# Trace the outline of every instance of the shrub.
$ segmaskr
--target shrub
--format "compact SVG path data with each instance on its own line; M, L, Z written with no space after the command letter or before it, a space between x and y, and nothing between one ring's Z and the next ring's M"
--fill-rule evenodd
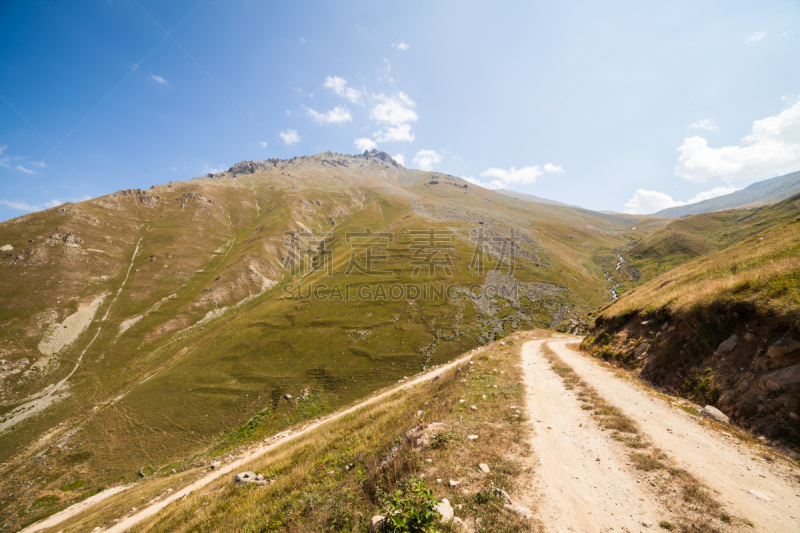
M386 500L381 512L385 517L383 531L391 533L427 533L436 531L435 525L440 516L435 507L440 501L436 499L431 490L426 488L422 481L415 481L407 485L404 490L397 490L394 496Z

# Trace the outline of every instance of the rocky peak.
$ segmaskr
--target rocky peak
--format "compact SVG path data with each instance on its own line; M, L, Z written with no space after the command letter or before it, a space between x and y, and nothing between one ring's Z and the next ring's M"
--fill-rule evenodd
M363 154L358 155L340 154L329 151L310 156L299 156L286 160L277 158L273 158L262 161L244 161L237 163L228 169L226 174L255 174L265 172L269 170L289 165L313 161L336 166L350 166L361 163L373 163L393 166L397 168L404 168L393 159L388 153L374 149L370 151L366 150ZM206 176L211 178L224 176L224 174L210 174Z

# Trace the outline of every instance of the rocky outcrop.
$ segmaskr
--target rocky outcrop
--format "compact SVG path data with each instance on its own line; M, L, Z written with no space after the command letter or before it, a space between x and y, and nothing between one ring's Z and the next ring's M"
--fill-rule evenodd
M592 333L583 343L584 347L610 362L638 370L641 377L665 389L707 406L699 414L710 419L741 425L776 441L795 441L800 433L800 356L800 333L796 324L776 321L773 317L762 317L745 308L732 308L703 311L702 322L695 317L668 316L664 313L642 317L635 315L626 317L625 322L607 323L601 319ZM721 326L707 326L716 320L720 320Z

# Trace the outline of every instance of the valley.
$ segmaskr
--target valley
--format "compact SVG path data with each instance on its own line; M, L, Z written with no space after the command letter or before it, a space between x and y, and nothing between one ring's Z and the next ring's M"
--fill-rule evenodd
M363 526L393 490L410 490L409 479L430 481L435 471L410 459L429 448L399 448L395 474L386 478L377 464L421 422L457 428L435 433L456 442L440 471L455 476L472 461L502 465L490 479L512 497L507 502L478 476L434 492L460 508L467 529L505 523L508 531L573 528L707 524L705 531L736 531L752 522L757 531L786 531L797 512L790 484L800 449L798 418L798 227L800 199L796 196L768 205L673 218L596 212L507 191L495 192L446 174L406 169L386 153L375 150L354 156L325 152L311 156L239 162L227 171L139 190L132 189L19 217L1 224L0 331L0 528L10 531L149 530L259 528L355 530ZM703 435L700 443L718 443L719 431L735 432L743 447L774 459L773 488L760 485L731 447L725 468L709 476L687 450L699 452L641 415L640 409L655 409L684 435ZM230 486L230 477L246 467L276 481L258 491L282 491L270 508ZM747 497L736 496L728 471L789 514L775 518ZM621 477L618 491L603 505L598 476L608 474L590 455L605 455ZM302 512L295 507L297 479L324 487ZM613 513L643 481L650 487L632 516ZM694 415L706 405L718 406L735 426L709 424ZM595 485L555 480L561 463L571 464ZM472 372L469 361L489 365L492 357L503 360L503 375ZM354 496L331 502L328 471ZM317 442L328 456L305 460L305 442ZM503 445L468 441L484 427ZM561 432L551 440L537 423L548 416ZM589 505L606 518L598 523L575 511ZM483 419L479 402L501 402ZM224 513L230 504L242 510L241 520ZM338 428L338 445L326 437L327 427ZM676 493L696 495L673 506ZM583 427L592 428L592 438L577 437ZM197 523L176 518L195 515L203 508ZM432 402L441 407L418 419ZM561 524L560 515L583 520Z

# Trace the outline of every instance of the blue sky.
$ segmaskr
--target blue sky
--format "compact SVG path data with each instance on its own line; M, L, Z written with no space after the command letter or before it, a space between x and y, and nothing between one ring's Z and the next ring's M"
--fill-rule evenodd
M347 2L164 2L115 0L77 3L26 1L0 3L0 221L64 202L221 171L239 161L311 154L327 150L353 154L373 147L401 157L406 167L438 170L493 187L503 187L590 208L644 213L726 192L800 168L800 4L796 2L674 1L475 2L435 0L400 2L362 0Z

